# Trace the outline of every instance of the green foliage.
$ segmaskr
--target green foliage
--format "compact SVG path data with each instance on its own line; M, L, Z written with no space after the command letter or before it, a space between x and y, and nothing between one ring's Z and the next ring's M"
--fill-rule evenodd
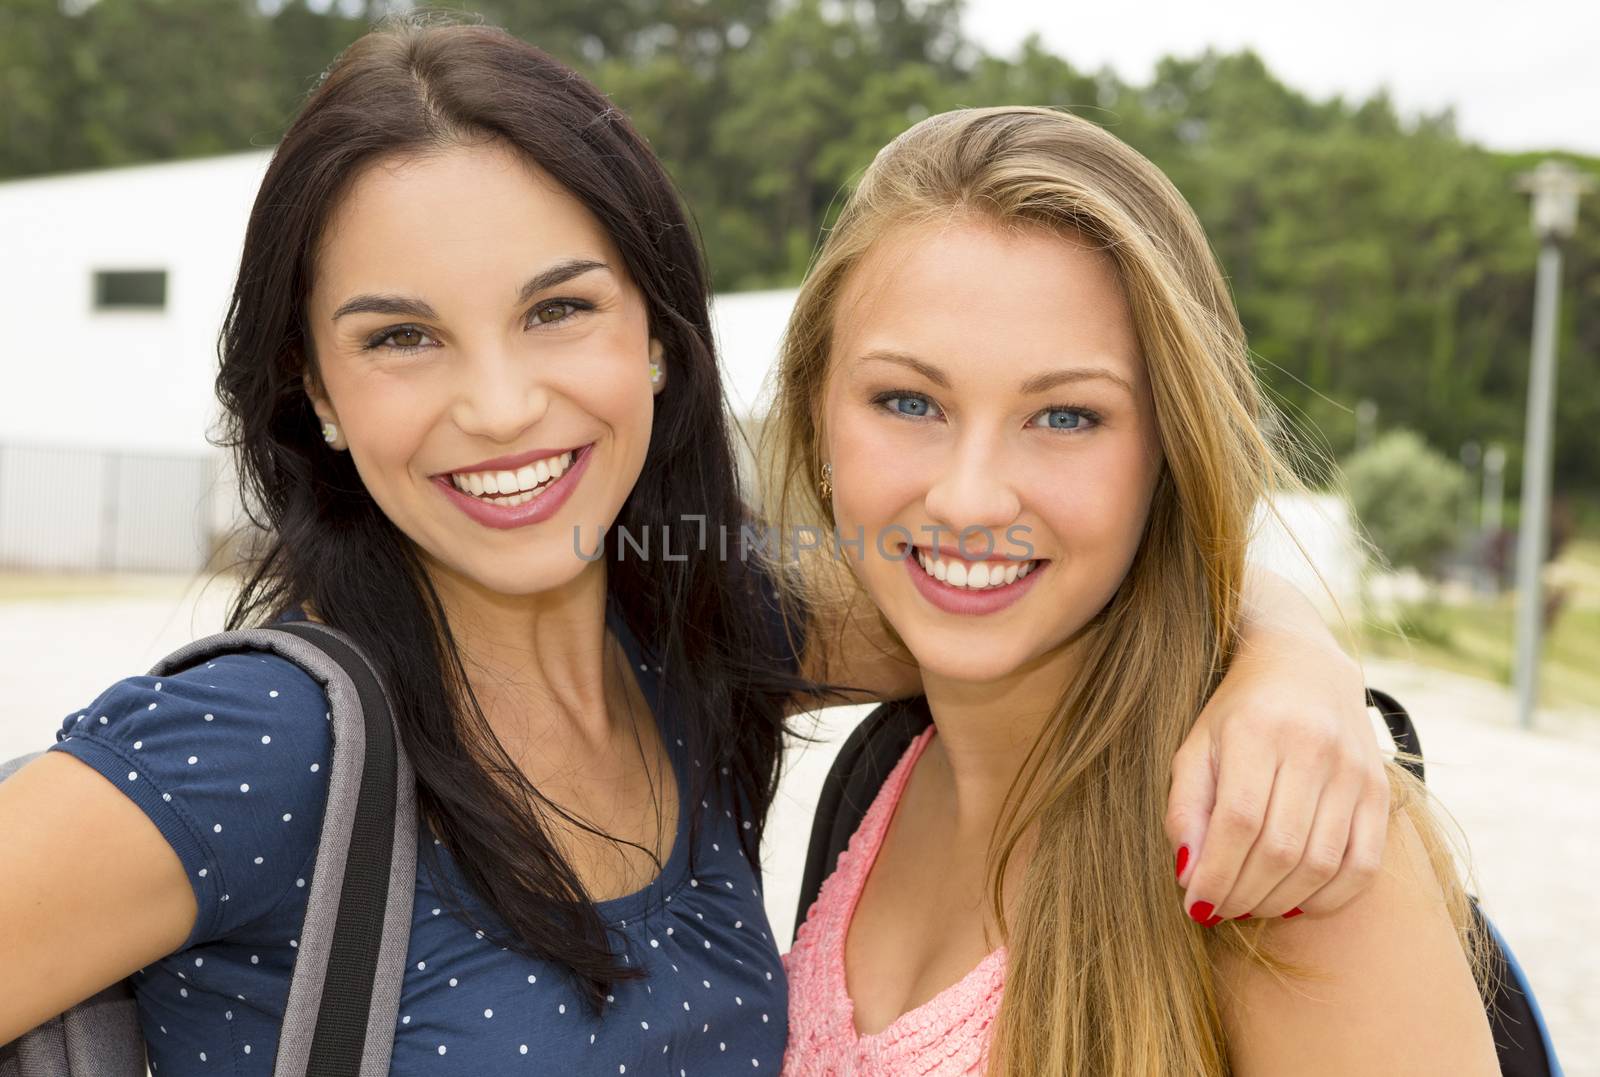
M1107 126L1164 169L1195 207L1229 276L1266 384L1284 410L1339 455L1355 444L1354 403L1376 401L1383 424L1411 427L1451 457L1465 440L1506 445L1510 496L1517 494L1536 251L1515 177L1543 155L1500 155L1459 139L1449 113L1402 120L1388 98L1314 100L1281 83L1253 52L1166 58L1144 86L1107 71L1083 72L1033 38L1012 57L985 55L961 34L961 0L442 0L436 7L470 11L541 46L591 74L654 144L697 216L719 291L794 284L844 194L877 149L915 120L952 107L1016 103L1066 107ZM325 66L375 18L413 5L392 0L2 0L0 13L0 178L239 150L273 143ZM1556 492L1600 504L1600 317L1600 198L1589 198L1566 254L1556 418ZM1600 176L1600 159L1570 158Z
M1375 544L1394 568L1411 567L1427 573L1457 539L1458 514L1467 481L1461 466L1429 447L1417 433L1407 430L1396 430L1381 437L1346 461L1344 470L1353 508Z

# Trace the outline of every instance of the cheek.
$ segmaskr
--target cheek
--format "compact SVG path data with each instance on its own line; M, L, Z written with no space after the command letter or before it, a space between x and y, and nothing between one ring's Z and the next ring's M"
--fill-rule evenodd
M375 497L381 497L382 491L402 480L410 460L426 442L430 432L437 424L445 398L435 379L424 376L390 376L376 374L331 376L327 387L332 398L339 402L338 417L351 456L363 480Z
M826 408L830 418L825 458L833 464L834 514L841 533L853 535L858 526L865 529L869 544L874 541L875 532L904 515L906 509L920 501L928 491L930 479L926 472L933 464L927 452L921 451L912 424L895 422L873 414L860 404L850 403L841 406L831 403ZM904 541L904 535L891 537Z
M583 414L595 420L619 437L644 435L647 439L654 410L654 400L645 365L633 353L614 351L604 356L572 367L558 380L551 380L551 388L565 398Z
M1145 528L1156 474L1154 464L1141 450L1107 443L1065 464L1031 476L1032 496L1028 499L1069 560L1093 566L1108 576L1104 582L1113 589L1120 581L1109 576L1126 570Z

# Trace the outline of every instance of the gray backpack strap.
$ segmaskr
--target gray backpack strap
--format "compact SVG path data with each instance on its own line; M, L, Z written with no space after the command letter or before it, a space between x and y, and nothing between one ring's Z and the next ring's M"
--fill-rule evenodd
M121 981L29 1032L12 1043L0 1047L0 1077L143 1077L147 1073L145 1053L134 994L128 981Z
M152 676L165 676L221 654L250 650L272 652L300 666L324 688L329 701L333 750L321 836L276 1056L274 1077L379 1077L388 1073L410 931L416 867L416 823L414 775L401 745L384 689L370 662L346 636L328 627L306 621L214 635L179 650L152 670Z

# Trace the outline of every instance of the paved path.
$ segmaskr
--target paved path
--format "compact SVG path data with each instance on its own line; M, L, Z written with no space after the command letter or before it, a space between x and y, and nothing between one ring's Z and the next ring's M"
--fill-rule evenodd
M1416 716L1428 765L1429 786L1465 832L1483 903L1516 949L1543 1005L1566 1071L1574 1077L1600 1077L1600 916L1592 882L1600 861L1600 714L1542 714L1540 732L1526 733L1514 728L1510 690L1486 682L1393 662L1370 662L1369 680L1399 696ZM0 602L0 759L49 744L64 715L89 703L108 683L130 672L141 672L171 648L219 628L227 596L221 587L185 591L181 582L148 586L120 597ZM819 731L826 743L794 747L768 832L766 863L769 914L778 939L790 938L812 807L837 745L865 708L841 708L825 713Z

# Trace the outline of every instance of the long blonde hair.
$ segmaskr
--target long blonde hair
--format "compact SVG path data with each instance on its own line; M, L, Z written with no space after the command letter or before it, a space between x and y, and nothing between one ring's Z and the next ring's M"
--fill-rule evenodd
M1247 548L1257 508L1295 484L1255 378L1233 301L1199 224L1180 194L1153 164L1092 122L1048 109L1010 107L955 111L921 121L880 152L841 211L802 288L782 347L775 402L764 431L768 508L782 529L832 522L816 488L821 456L821 409L839 295L867 251L893 228L968 213L1003 228L1048 229L1101 249L1113 260L1135 324L1154 400L1164 461L1141 546L1119 590L1082 639L1082 662L1008 796L991 843L989 897L1009 950L1006 991L991 1050L991 1070L1017 1077L1225 1074L1230 1066L1213 974L1213 947L1226 947L1279 972L1287 970L1259 945L1260 923L1229 923L1208 932L1189 921L1177 901L1163 824L1171 762L1200 708L1227 669L1238 637ZM1467 903L1444 840L1410 776L1390 765L1394 802L1418 826L1468 952L1475 952ZM1002 879L1025 837L1032 845L1009 915ZM830 599L853 591L836 559Z

